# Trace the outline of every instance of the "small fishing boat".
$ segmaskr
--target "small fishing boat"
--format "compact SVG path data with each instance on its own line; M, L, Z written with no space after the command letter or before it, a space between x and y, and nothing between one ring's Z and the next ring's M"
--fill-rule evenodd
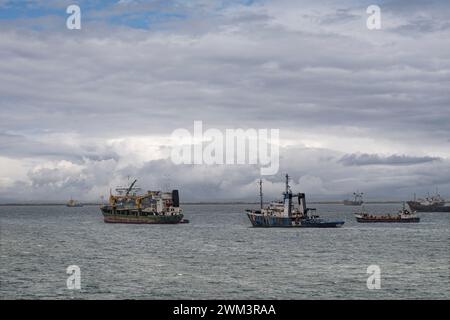
M66 206L69 207L83 207L83 204L71 198L67 203Z
M387 215L375 215L363 212L364 213L355 213L355 217L357 222L364 223L416 223L420 222L420 218L414 213L416 212L411 212L403 207L404 208L394 215L389 214Z
M446 206L446 200L440 196L436 190L436 195L432 196L428 196L425 198L420 198L416 200L415 193L414 196L414 200L406 202L410 208L410 209L419 212L450 212L450 206Z
M354 199L352 200L347 199L343 201L344 206L345 205L354 206L359 206L363 204L364 203L363 198L363 193L355 192L353 193Z

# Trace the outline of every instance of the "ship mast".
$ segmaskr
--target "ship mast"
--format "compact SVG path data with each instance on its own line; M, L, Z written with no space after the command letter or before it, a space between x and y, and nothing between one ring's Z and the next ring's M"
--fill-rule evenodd
M288 194L289 192L289 187L290 189L289 182L289 175L287 174L285 175L286 179L286 184L285 182L286 186L286 190L285 193Z
M262 211L263 207L263 199L262 184L262 179L260 179L259 182L259 187L260 203L260 208Z
M291 216L292 204L292 195L290 190L289 181L289 175L287 174L285 175L286 179L286 189L284 194L285 196L284 202L285 208L285 212L289 217ZM287 200L287 204L286 202ZM287 205L287 209L286 207Z

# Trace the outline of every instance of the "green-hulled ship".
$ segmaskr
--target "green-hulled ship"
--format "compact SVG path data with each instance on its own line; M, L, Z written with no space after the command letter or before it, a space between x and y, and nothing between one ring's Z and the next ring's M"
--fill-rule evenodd
M135 186L137 179L128 187L120 187L116 188L117 195L110 195L109 204L101 207L104 218L104 222L109 223L151 224L169 224L186 223L189 221L183 218L182 210L179 205L179 194L177 189L171 192L149 191L146 193L141 193L141 189Z

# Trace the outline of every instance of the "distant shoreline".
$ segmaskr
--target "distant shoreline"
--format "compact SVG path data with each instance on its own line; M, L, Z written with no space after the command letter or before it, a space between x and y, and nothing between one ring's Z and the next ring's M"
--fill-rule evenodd
M251 205L259 205L259 202L185 202L181 205L246 205L244 204ZM0 203L0 207L9 206L66 206L66 203L4 203ZM401 204L406 201L402 201L369 201L363 203L365 204ZM309 204L324 204L343 205L343 201L310 201ZM83 206L99 206L104 205L101 203L83 203Z

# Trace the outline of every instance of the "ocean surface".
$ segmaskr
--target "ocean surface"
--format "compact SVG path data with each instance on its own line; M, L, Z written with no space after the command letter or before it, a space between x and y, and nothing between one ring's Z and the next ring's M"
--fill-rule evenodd
M170 225L143 225L105 224L98 206L71 208L60 206L0 206L0 299L7 299L420 299L450 299L450 213L420 213L421 222L416 224L361 224L356 222L352 214L357 208L340 205L314 205L323 218L341 219L346 222L341 229L304 229L252 228L243 211L257 205L183 205L185 217L190 220L190 224ZM81 271L81 290L68 290L66 268L71 265L78 265ZM368 265L378 265L381 270L381 289L369 290L366 283L368 277L367 270ZM366 205L366 209L376 213L397 212L402 206L397 204Z

